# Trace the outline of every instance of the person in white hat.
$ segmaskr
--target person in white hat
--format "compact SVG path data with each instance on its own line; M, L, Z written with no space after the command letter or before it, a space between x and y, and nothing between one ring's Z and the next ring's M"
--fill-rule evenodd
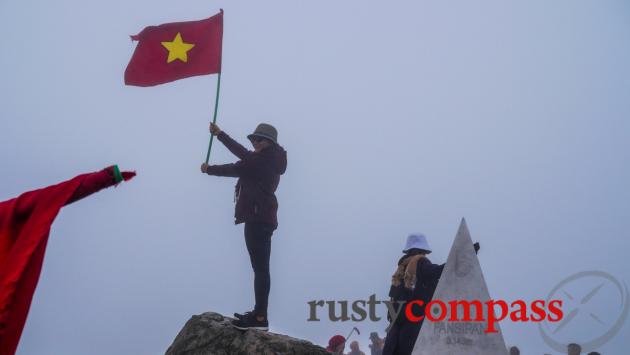
M417 249L424 252L424 254L428 254L432 252L425 235L421 234L412 234L408 236L405 247L403 253L407 254L413 249Z
M412 322L407 319L404 311L407 302L414 300L422 300L425 305L431 301L445 264L438 265L431 262L427 257L432 251L425 234L417 233L408 236L403 252L404 254L398 262L396 270L392 277L392 282L389 294L393 304L401 304L403 311L399 312L396 319L392 319L383 350L383 355L408 355L412 353L414 345L423 322ZM412 309L414 315L419 316L424 315L424 308L414 305ZM479 251L479 244L475 242L475 251Z

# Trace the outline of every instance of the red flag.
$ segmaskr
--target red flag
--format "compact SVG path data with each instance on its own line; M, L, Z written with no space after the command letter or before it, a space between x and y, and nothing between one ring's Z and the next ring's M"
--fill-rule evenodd
M198 21L171 23L147 27L131 39L139 41L125 72L125 84L139 86L152 86L192 76L220 73L221 65L223 26L223 9L217 14L205 20Z
M45 188L24 193L16 198L0 203L0 355L11 355L15 353L26 319L41 270L51 225L62 207L123 180L129 180L136 174L132 172L120 172L115 165L98 172L80 175L70 180Z

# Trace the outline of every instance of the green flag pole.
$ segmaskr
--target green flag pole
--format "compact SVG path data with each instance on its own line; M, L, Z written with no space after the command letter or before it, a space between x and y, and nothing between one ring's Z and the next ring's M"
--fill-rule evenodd
M217 84L216 95L215 102L213 119L212 123L216 123L219 98L219 97L221 78L221 72L218 73ZM205 163L208 164L210 156L213 139L214 135L211 134Z

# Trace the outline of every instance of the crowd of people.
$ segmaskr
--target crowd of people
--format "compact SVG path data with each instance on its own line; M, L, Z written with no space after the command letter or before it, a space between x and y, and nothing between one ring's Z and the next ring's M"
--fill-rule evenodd
M344 336L340 335L336 335L331 337L328 344L326 350L332 354L339 355L366 355L366 353L361 350L358 341L352 341L350 344L350 352L345 353L345 349L347 340ZM369 344L370 351L369 355L382 355L385 343L385 339L379 337L377 332L372 332L370 335L370 340L371 344Z
M366 355L366 353L361 350L358 341L352 341L350 344L350 352L345 353L346 338L340 335L334 335L330 340L326 350L332 354L337 355ZM372 332L370 335L370 342L369 347L370 351L369 355L383 355L383 351L385 343L385 339L379 337L377 332ZM567 355L582 355L582 350L580 344L572 343L567 345ZM509 350L509 355L520 355L520 349L513 345ZM602 355L598 352L593 351L585 355Z

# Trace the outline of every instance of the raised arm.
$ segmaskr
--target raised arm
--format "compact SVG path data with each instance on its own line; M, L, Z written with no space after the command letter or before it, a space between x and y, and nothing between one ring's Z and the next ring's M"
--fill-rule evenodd
M440 278L444 268L445 264L438 265L430 262L424 262L426 263L419 264L419 268L421 268L417 274L428 278L432 280L436 280Z
M224 132L215 124L211 122L210 127L210 133L216 136L218 140L222 142L226 147L231 152L240 159L243 159L249 152L245 147L231 138L228 134Z
M232 153L240 159L243 159L249 152L245 147L233 139L226 133L222 131L219 135L217 135L218 140L222 142L226 147Z

